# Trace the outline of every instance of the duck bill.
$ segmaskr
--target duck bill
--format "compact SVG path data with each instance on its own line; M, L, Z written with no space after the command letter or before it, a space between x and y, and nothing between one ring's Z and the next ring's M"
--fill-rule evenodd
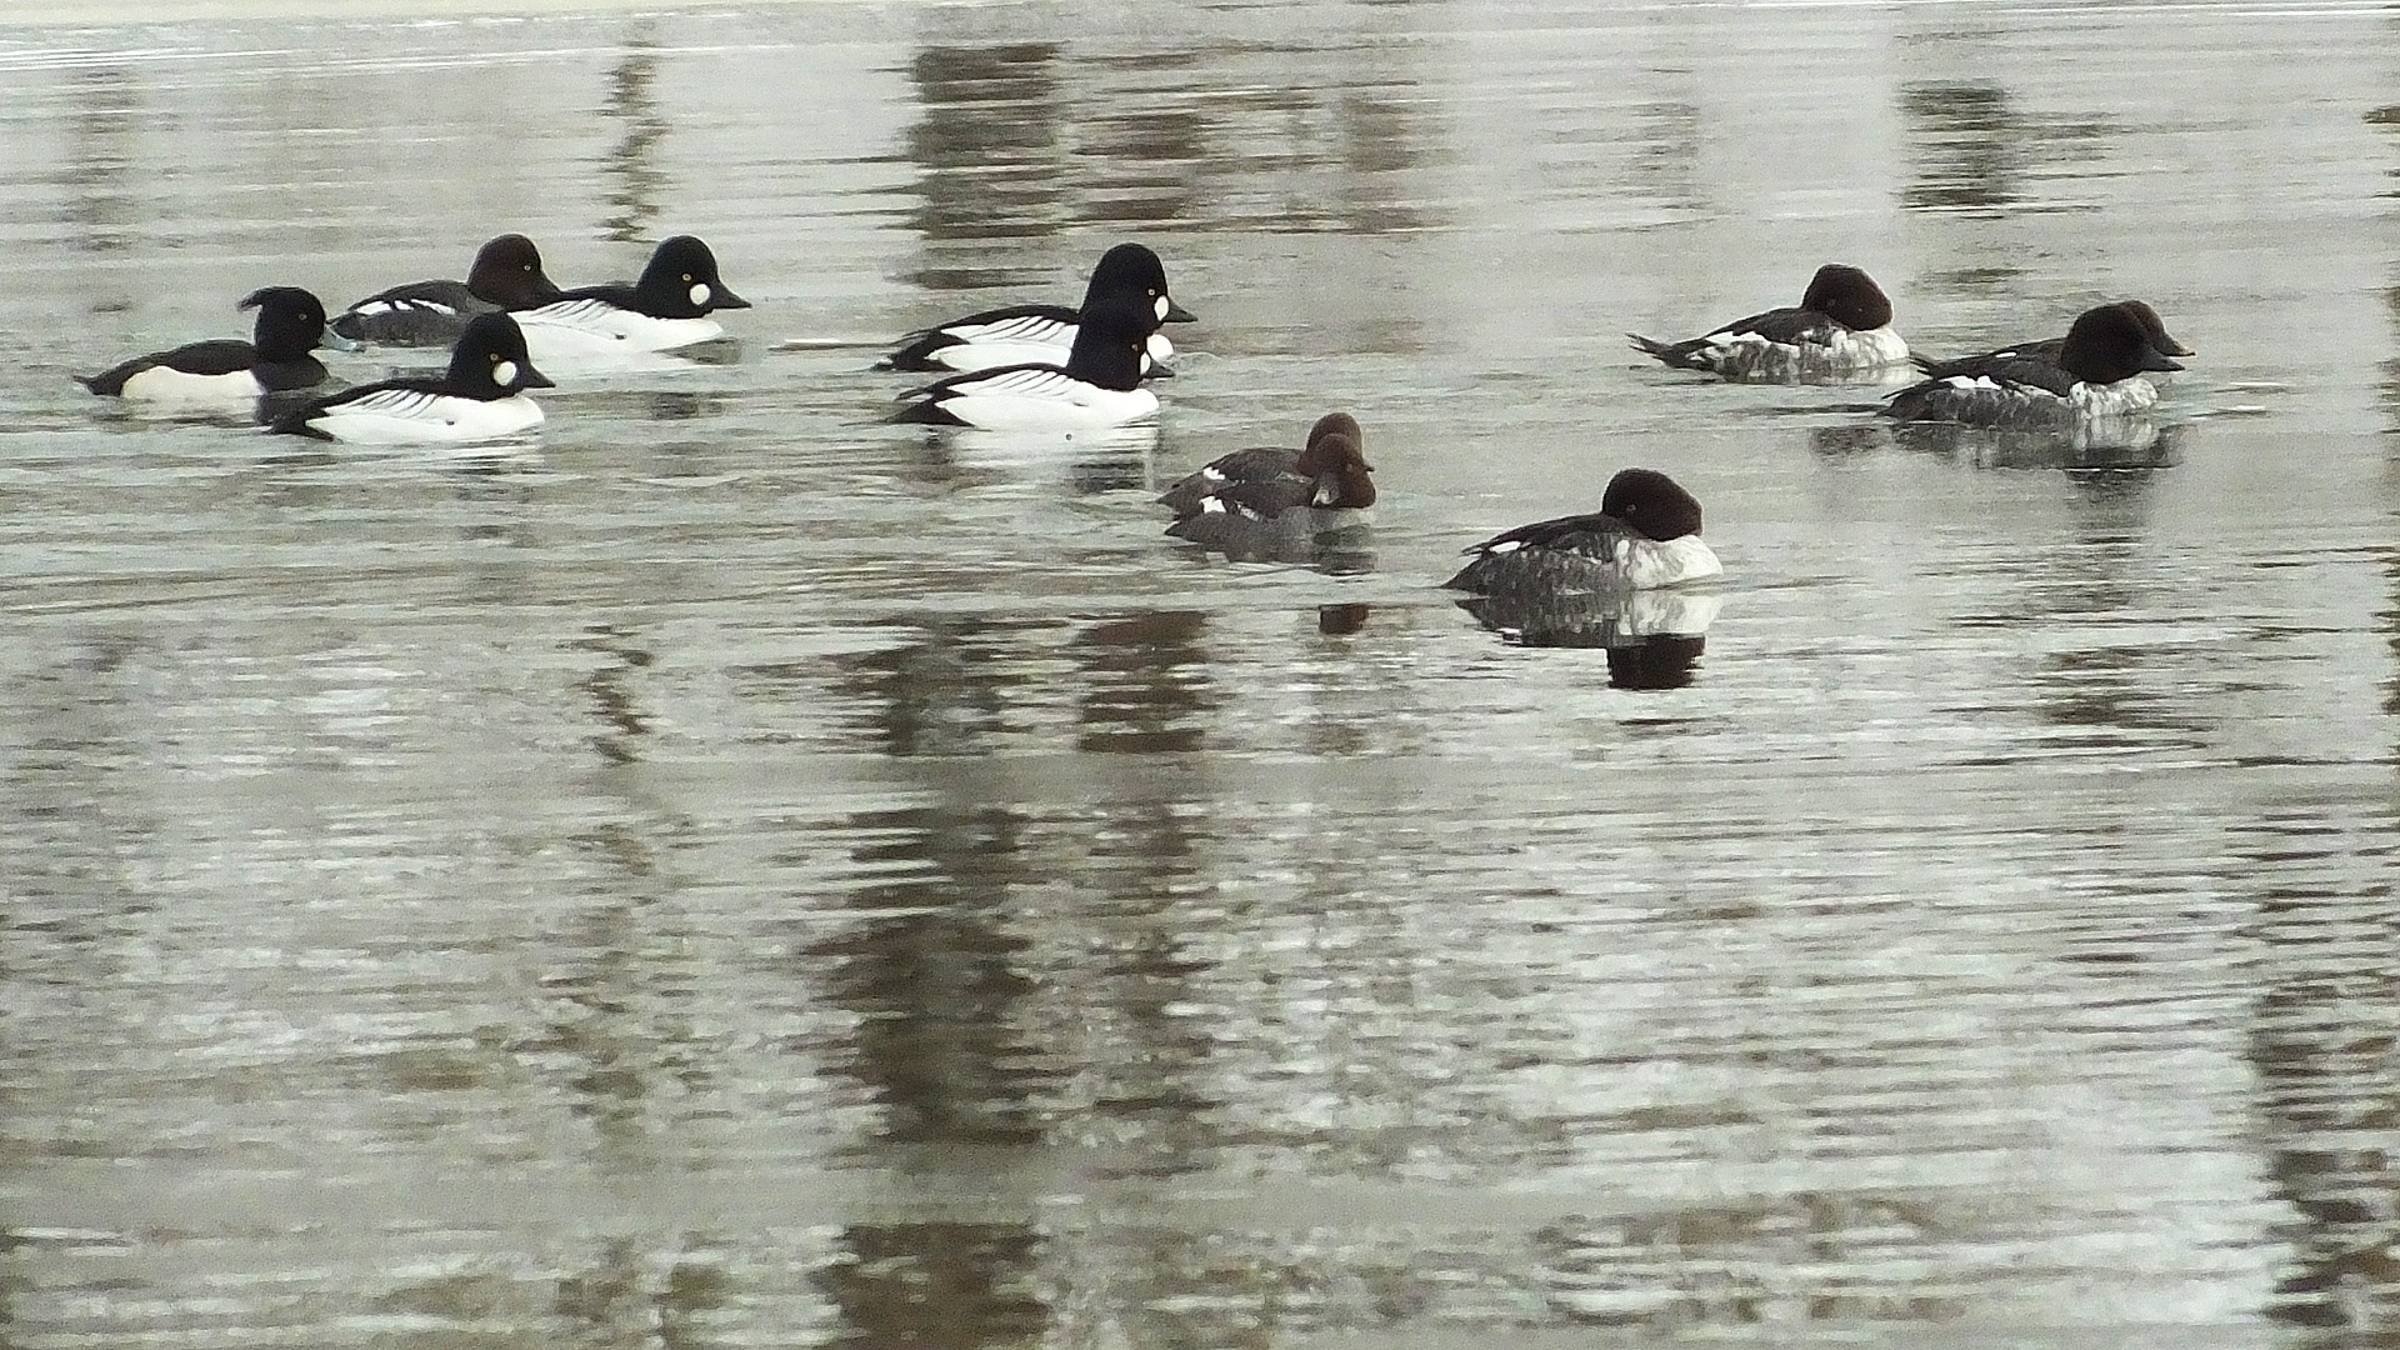
M751 309L752 304L720 284L716 289L715 307L725 309Z
M345 336L329 328L321 336L319 345L330 350L354 353L364 351L367 345L365 342Z
M528 363L523 370L525 388L556 388L555 382L550 378Z
M2153 372L2170 372L2183 371L2187 367L2156 349L2147 349L2140 368L2144 371Z
M2171 337L2168 337L2158 344L2158 349L2168 356L2177 357L2189 357L2198 354Z
M1145 358L1145 366L1144 377L1152 380L1173 378L1176 374L1171 367L1151 359Z
M1196 321L1196 316L1170 299L1165 313L1160 322L1167 323L1184 323Z

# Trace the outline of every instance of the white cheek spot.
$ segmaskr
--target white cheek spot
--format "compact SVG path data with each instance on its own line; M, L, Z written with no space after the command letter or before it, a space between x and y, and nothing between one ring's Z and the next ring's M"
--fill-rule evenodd
M1487 556L1497 556L1515 552L1523 547L1523 541L1509 540L1494 545L1485 550Z
M1146 375L1150 372L1153 366L1152 358L1146 353L1142 355L1140 368L1142 373Z
M494 383L504 388L514 382L518 373L515 363L504 360L495 365L491 372Z
M708 304L712 294L711 288L704 284L695 284L690 288L689 295L691 303L697 306Z
M1227 510L1226 503L1221 499L1212 496L1204 499L1201 505L1203 513L1221 514Z
M1159 320L1164 321L1170 309L1170 300L1163 294L1154 300L1154 312Z

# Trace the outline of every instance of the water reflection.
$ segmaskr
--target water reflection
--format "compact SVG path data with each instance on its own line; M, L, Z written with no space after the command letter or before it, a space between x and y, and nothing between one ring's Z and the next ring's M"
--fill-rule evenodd
M1976 82L1928 82L1902 86L1900 108L1912 130L1911 147L1917 161L1914 179L1903 195L1911 209L1999 208L2016 200L2017 151L2011 137L2018 132L2008 94L1996 84Z
M1629 595L1590 593L1501 599L1478 596L1457 603L1508 643L1530 647L1604 648L1611 685L1632 689L1666 689L1687 686L1705 649L1705 635L1722 607L1723 595L1712 591L1640 591Z
M932 1222L846 1226L839 1237L842 1257L826 1266L815 1278L837 1308L844 1327L835 1344L878 1350L890 1347L1021 1347L1041 1341L1051 1319L1039 1292L1046 1285L1046 1243L1028 1224Z
M1030 1145L1043 1138L1042 1116L1033 1099L1048 1079L1025 1035L1036 985L1018 965L1028 946L1005 921L1010 892L1040 879L1024 856L1033 823L1014 805L980 800L977 793L936 788L917 804L854 813L840 829L857 840L850 857L859 876L887 878L858 886L841 901L850 918L841 932L804 950L809 979L826 989L825 999L855 1018L851 1043L835 1067L866 1089L879 1114L877 1135L884 1142L908 1147Z
M909 215L909 226L932 244L1034 238L1053 235L1063 223L1063 201L1078 185L1058 136L1068 122L1061 89L1061 49L1053 42L929 46L918 53L907 67L919 115L907 134L907 157L920 168L914 187L922 201ZM975 249L954 266L949 253L931 248L907 278L920 288L948 290L1006 283L1031 285L1045 276L1032 249ZM993 261L993 254L1019 259L1015 266Z
M135 82L123 69L100 67L78 73L71 88L74 111L68 122L67 174L60 217L77 247L92 253L122 253L134 245L133 229L147 218L132 181L136 143L146 114L138 105ZM115 312L126 307L124 300L94 305L93 313Z
M651 25L638 26L608 78L608 90L601 107L602 116L620 127L619 138L600 163L610 184L605 199L613 211L602 220L603 238L619 242L639 242L653 237L665 183L656 163L658 148L669 128L654 94L659 54Z
M1146 422L1123 427L1069 433L950 428L929 432L920 437L928 460L941 478L1002 482L1063 475L1076 496L1139 489L1149 482L1151 461L1162 436L1158 422Z
M2264 945L2258 972L2268 985L2251 1009L2247 1052L2261 1084L2259 1105L2275 1192L2297 1217L2280 1233L2289 1255L2266 1312L2282 1324L2348 1332L2326 1346L2380 1347L2400 1305L2400 1177L2386 1142L2400 1122L2400 1021L2400 969L2392 960L2394 929L2385 907L2330 875L2352 847L2310 812L2273 812L2241 841L2239 854L2262 893L2251 936Z
M2066 180L2073 165L2101 155L2111 126L2104 118L2033 115L2024 110L2014 92L1991 80L1913 82L1898 90L1899 110L1908 131L1914 173L1902 193L1903 205L1911 210L1952 212L1990 219L2007 207L2018 213L2061 209L2060 202L2029 200L2028 179L2054 183Z
M1365 629L1371 613L1371 606L1358 603L1348 603L1320 606L1318 613L1318 624L1320 635L1339 636L1355 634Z
M1879 1249L1900 1233L1942 1230L1942 1216L1905 1196L1800 1193L1747 1203L1694 1204L1585 1227L1555 1225L1534 1235L1540 1264L1535 1277L1548 1306L1564 1321L1586 1327L1636 1327L1673 1339L1693 1328L1872 1324L1885 1321L1949 1324L1966 1314L1971 1301L1945 1289L1911 1291L1870 1279L1862 1285L1837 1272L1870 1270L1879 1263ZM1803 1262L1823 1277L1789 1284L1764 1275Z
M1980 469L2061 472L2073 479L2118 487L2143 480L2182 463L2185 446L2195 427L2189 423L2161 425L2148 416L2089 418L2070 428L2053 431L2002 430L1949 423L1878 421L1860 435L1834 438L1828 443L1843 453L1856 453L1878 440L1912 453L1929 455ZM1819 453L1832 455L1824 444Z
M1205 730L1199 716L1208 707L1205 637L1208 616L1195 609L1145 614L1090 624L1078 633L1073 646L1087 689L1082 705L1078 748L1089 751L1146 753L1195 751L1203 748Z

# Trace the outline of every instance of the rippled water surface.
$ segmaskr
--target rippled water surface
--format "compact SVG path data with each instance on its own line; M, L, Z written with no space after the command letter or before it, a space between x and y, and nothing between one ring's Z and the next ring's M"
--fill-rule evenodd
M2395 921L2400 250L2400 11L2354 4L844 6L420 22L362 13L124 27L0 26L0 922L0 1346L39 1347L1764 1345L2366 1347L2400 1336L2400 938ZM538 441L481 455L350 450L108 415L66 375L247 324L232 301L271 282L345 301L397 280L456 274L501 229L532 233L568 285L632 273L658 236L702 233L756 306L709 357L561 382ZM2144 296L2198 352L2141 442L2111 449L1891 437L1858 389L1718 386L1636 363L1622 330L1672 335L1783 302L1829 257L1868 266L1925 350L2056 333L2085 304ZM878 424L899 378L867 370L873 338L1005 299L1072 297L1102 247L1150 241L1193 311L1156 437L994 443ZM1505 642L1434 585L1481 533L1580 506L1629 464L1666 468L1698 493L1729 575L1701 656ZM1371 546L1300 565L1226 564L1164 540L1148 491L1216 452L1292 438L1329 408L1360 416L1385 500Z

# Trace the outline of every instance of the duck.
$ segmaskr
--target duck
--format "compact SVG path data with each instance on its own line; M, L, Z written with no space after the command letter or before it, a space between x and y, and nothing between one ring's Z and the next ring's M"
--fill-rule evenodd
M1920 355L1911 359L1922 373L1935 378L1977 374L1990 364L2020 357L2034 358L2057 362L2066 340L2062 337L2024 342L1998 348L1976 355L1939 362ZM2169 334L2160 315L2151 305L2139 300L2114 302L2141 326L2151 346L2168 357L2190 357L2196 353Z
M1610 478L1598 513L1560 517L1519 527L1463 549L1472 559L1443 586L1503 599L1532 598L1580 593L1649 590L1683 585L1722 575L1722 564L1700 536L1703 512L1697 500L1663 471L1629 467Z
M466 281L432 280L398 285L357 301L331 321L333 332L350 341L390 346L437 346L454 344L474 316L496 310L525 310L556 300L563 294L545 273L539 249L525 234L507 233L488 240L475 255Z
M1167 534L1237 557L1286 557L1305 554L1319 538L1365 527L1377 496L1371 468L1353 437L1338 429L1316 436L1296 458L1292 473L1230 482L1205 495L1168 527Z
M2119 303L2089 308L2074 321L2056 356L1998 355L1972 360L1964 371L1925 379L1894 394L1880 412L1897 420L1943 422L1995 428L2066 428L2088 419L2123 417L2144 412L2157 404L2157 391L2143 374L2183 370L2184 366L2156 347L2139 319Z
M1063 364L1073 345L1081 309L1056 305L1026 304L989 310L906 334L897 348L877 363L879 368L916 371L946 370L973 371L1014 364ZM1174 301L1169 292L1162 260L1147 246L1131 242L1115 245L1102 256L1087 285L1083 309L1098 301L1127 297L1150 307L1156 319L1146 336L1155 374L1165 373L1164 363L1174 356L1174 344L1156 329L1160 324L1192 322L1197 318Z
M193 343L127 360L97 375L73 377L95 395L172 406L228 405L251 401L278 392L311 388L328 379L328 371L313 353L325 340L325 307L313 293L297 287L271 286L253 292L239 303L239 310L258 310L251 341L215 340Z
M285 413L269 424L271 432L358 444L469 444L515 435L543 424L543 410L523 391L554 386L532 363L521 326L506 312L494 311L473 317L454 348L447 372L436 379L402 378L353 387Z
M1786 381L1837 379L1870 373L1908 361L1908 345L1892 328L1893 311L1889 299L1866 272L1854 266L1829 262L1817 269L1798 306L1775 309L1720 326L1701 337L1669 343L1628 333L1634 348L1674 368L1712 372L1731 380Z
M1173 484L1155 500L1180 519L1198 510L1201 500L1232 485L1287 479L1305 481L1299 466L1307 448L1331 435L1347 437L1352 446L1363 450L1363 434L1357 421L1350 414L1337 412L1324 415L1311 427L1302 450L1261 446L1233 451L1217 458Z
M619 283L566 290L542 304L516 313L530 350L540 357L672 351L722 336L724 327L709 315L719 310L746 309L752 305L724 284L711 248L696 236L679 235L658 244L638 280L630 285Z
M1116 427L1154 417L1160 408L1157 396L1140 382L1151 361L1143 337L1155 311L1126 297L1113 297L1084 310L1073 346L1064 363L1020 363L956 375L898 396L910 404L893 418L897 422L976 427L1004 431L1048 431Z

